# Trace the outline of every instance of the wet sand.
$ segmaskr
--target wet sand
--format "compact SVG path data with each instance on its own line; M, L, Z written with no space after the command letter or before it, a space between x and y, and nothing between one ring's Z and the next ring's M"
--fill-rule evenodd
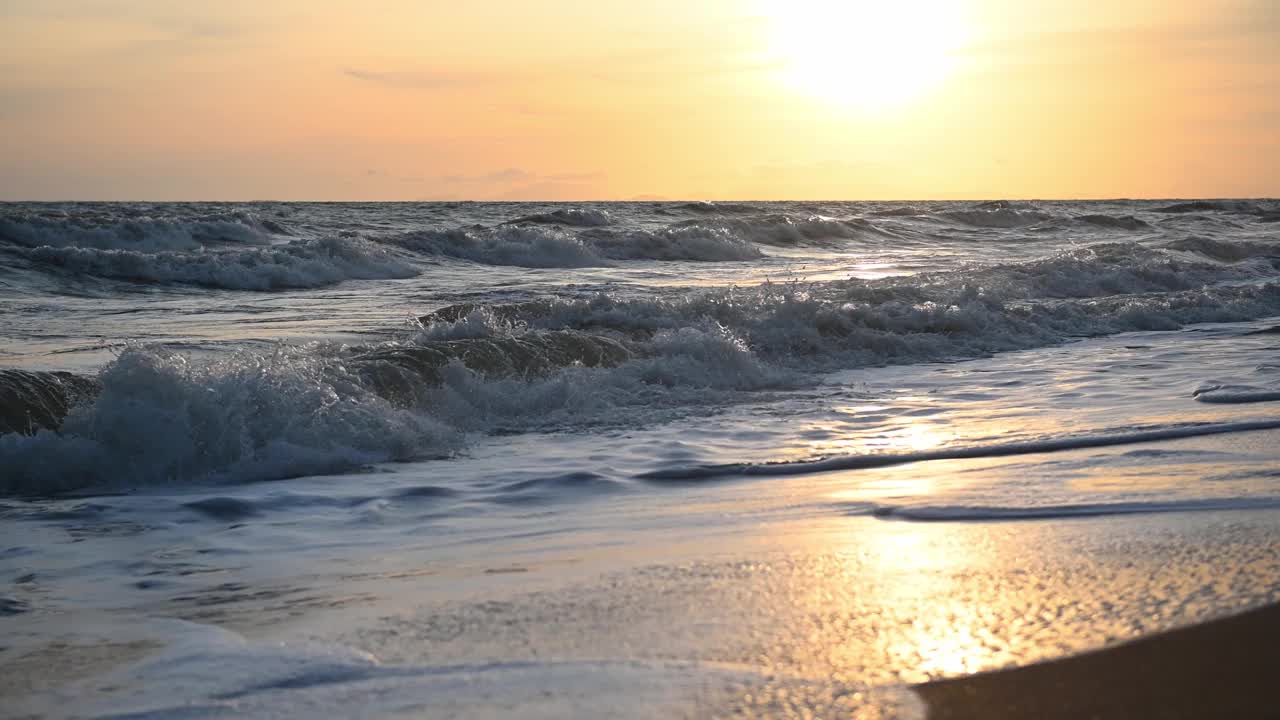
M1030 666L928 683L915 688L930 707L930 719L943 720L1036 718L1045 720L1093 718L1099 720L1118 718L1204 719L1211 718L1280 718L1280 704L1273 693L1280 678L1280 606L1275 604L1223 619L1144 637L1118 646Z

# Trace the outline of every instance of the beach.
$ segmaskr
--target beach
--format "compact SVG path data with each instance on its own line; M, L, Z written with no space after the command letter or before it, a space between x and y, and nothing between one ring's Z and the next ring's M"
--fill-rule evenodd
M295 569L251 581L252 569L225 569L204 593L139 608L108 608L30 622L10 632L4 658L7 716L99 717L119 714L306 717L312 714L453 717L598 715L612 717L1080 717L1209 717L1230 709L1232 717L1270 717L1264 689L1272 668L1275 588L1280 569L1275 512L1140 516L1118 526L1098 517L1058 522L916 523L838 516L806 510L762 512L724 527L644 527L660 517L632 518L600 542L600 522L617 517L606 507L586 507L575 532L549 532L538 519L471 552L414 550L407 558L364 558L357 571L326 577L304 572L296 562L279 563ZM968 674L1060 658L1261 607L1265 609L1163 641L1150 640L1094 657L983 678Z

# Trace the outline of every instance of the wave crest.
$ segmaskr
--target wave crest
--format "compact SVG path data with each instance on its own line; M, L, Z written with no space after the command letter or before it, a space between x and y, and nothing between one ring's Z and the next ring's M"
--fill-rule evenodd
M122 249L142 252L183 251L221 244L261 245L270 243L276 236L289 235L291 230L278 222L262 219L248 212L206 214L194 217L155 217L145 215L127 218L111 215L48 213L19 213L0 217L0 240L26 247L87 248L102 250Z
M511 221L507 224L540 224L561 225L575 227L599 227L613 224L613 217L608 211L595 209L567 208L544 213L539 213L521 217Z
M391 238L385 241L417 253L448 257L485 264L539 268L570 268L608 266L622 260L697 261L741 261L762 257L762 253L748 242L723 229L696 227L678 227L649 230L617 231L605 228L596 228L575 234L559 228L534 225L504 225L493 228L476 227L461 229L419 231Z
M0 434L10 433L33 434L41 429L56 430L71 408L96 394L98 388L96 383L90 379L63 372L32 372L14 369L0 369Z
M356 238L326 238L293 242L286 245L236 250L180 252L168 251L151 253L134 250L44 246L20 251L28 259L71 272L112 279L162 284L185 284L212 288L261 291L291 288L310 288L328 286L345 280L407 278L417 274L417 270L382 247Z

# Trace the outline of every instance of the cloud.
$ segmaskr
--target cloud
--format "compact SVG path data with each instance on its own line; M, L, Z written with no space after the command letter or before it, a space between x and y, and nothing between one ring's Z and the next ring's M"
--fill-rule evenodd
M537 178L535 174L516 168L508 168L488 173L476 175L468 175L452 174L439 177L438 181L451 185L500 184L531 181Z
M347 67L341 71L347 77L364 82L398 88L421 89L435 89L453 87L464 87L494 83L497 77L482 73L444 70L424 70L394 71L374 70L352 67Z

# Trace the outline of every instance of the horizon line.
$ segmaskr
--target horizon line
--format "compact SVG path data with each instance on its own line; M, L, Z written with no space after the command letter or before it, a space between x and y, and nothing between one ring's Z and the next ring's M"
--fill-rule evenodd
M1116 202L1252 201L1280 201L1280 195L1274 196L1177 196L1057 197L1021 197L1017 196L934 198L848 199L814 198L798 199L723 199L711 200L694 198L560 199L400 199L374 200L348 199L337 200L289 199L92 199L0 199L0 204L56 204L79 203L118 204L144 203L161 204L291 204L440 204L447 203L470 204L570 204L593 203L633 204L656 203L699 203L714 204L737 203L928 203L951 202Z

